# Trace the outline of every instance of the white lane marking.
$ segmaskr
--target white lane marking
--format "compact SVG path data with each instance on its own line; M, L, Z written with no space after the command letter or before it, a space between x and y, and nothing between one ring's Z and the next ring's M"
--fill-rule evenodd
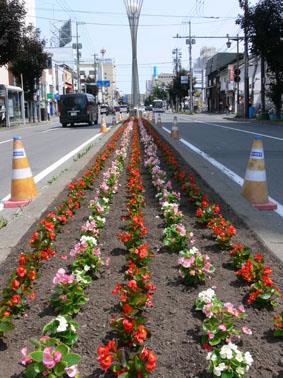
M83 148L103 134L99 133L94 136L73 150L48 167L34 177L35 182L37 183L39 182L48 175L68 160L81 150ZM0 210L1 212L4 208L3 202L8 200L11 196L9 192L9 194L0 200Z
M14 140L12 139L7 139L9 140L0 141L0 145L1 144L7 143Z
M228 168L213 158L209 155L202 151L198 148L185 140L181 137L180 142L181 142L190 149L196 153L201 156L206 160L210 162L210 163L221 171L233 181L239 185L239 186L243 186L244 180L244 179ZM277 204L277 210L273 210L280 216L283 217L283 205L271 197L269 197L269 200ZM170 130L164 127L161 127L168 133L172 132Z
M56 128L47 129L49 130L40 131L40 133L46 133L59 130L63 130L62 129L61 127L54 127Z
M252 134L252 135L261 136L265 138L272 139L276 140L283 141L283 138L273 136L256 132L239 129L233 127L225 126L213 123L210 123L202 121L194 120L194 123L197 123L205 125L211 125L217 127L235 131L243 133Z

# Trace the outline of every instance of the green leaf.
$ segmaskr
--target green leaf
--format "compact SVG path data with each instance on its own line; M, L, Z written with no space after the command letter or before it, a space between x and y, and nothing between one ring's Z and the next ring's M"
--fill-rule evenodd
M66 364L65 364L61 362L55 366L54 371L55 375L58 376L63 376L65 374L65 370Z
M30 364L30 366L29 364L25 370L24 374L26 378L36 378L38 375L37 371L34 368L34 364Z
M129 377L128 372L126 372L121 375L119 375L119 378L128 378Z
M10 331L14 329L14 326L10 319L6 319L8 320L1 320L0 323L0 333L4 333Z
M60 344L56 349L56 350L54 351L59 352L62 354L62 359L64 359L67 354L68 356L69 350L69 348L64 344Z
M42 362L43 358L43 351L37 351L30 353L31 358L35 361L38 362Z
M68 366L69 367L75 365L77 365L79 362L81 358L79 354L71 353L69 354L64 358L64 362L66 362Z

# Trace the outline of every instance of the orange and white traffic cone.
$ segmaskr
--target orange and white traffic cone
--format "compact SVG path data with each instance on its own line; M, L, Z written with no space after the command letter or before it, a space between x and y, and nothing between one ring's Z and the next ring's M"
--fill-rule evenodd
M242 195L256 208L259 210L273 210L277 209L277 205L269 200L268 196L268 192L266 178L266 174L264 157L263 144L261 137L256 137L253 142L250 157L246 171L245 178L242 191Z
M11 197L8 201L4 202L4 208L11 208L22 207L28 205L31 201L31 200L37 196L37 190L27 156L22 142L21 137L17 136L18 137L14 137L13 146L12 178L11 189Z
M106 119L105 115L102 115L101 118L101 123L100 132L103 133L107 133L108 131L106 120Z
M175 139L178 139L179 141L180 137L179 134L179 130L177 122L177 116L174 116L173 121L171 132L171 137Z

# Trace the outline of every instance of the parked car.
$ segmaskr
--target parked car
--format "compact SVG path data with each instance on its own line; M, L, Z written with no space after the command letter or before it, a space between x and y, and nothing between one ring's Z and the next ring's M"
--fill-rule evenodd
M145 106L145 111L152 111L153 109L152 105L147 105L149 106Z
M67 127L68 123L72 126L79 123L86 123L90 125L97 124L98 122L98 107L95 100L94 96L90 94L84 93L75 94L75 93L60 95L59 105L60 121L63 127Z

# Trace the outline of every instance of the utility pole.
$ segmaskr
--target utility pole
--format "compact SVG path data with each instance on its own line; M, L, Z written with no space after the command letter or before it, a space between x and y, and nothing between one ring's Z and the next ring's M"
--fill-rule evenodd
M236 101L235 112L237 116L239 109L239 81L237 81L236 86ZM237 66L236 66L239 73L239 36L237 33Z
M189 61L190 79L190 87L189 91L190 103L190 112L193 112L193 80L192 61L192 46L193 42L191 34L191 21L189 21L189 38L186 42L189 46Z
M264 117L266 112L265 99L265 61L263 56L261 54L261 113Z
M248 13L248 0L244 0L244 15L245 19L244 28L244 118L249 118L249 63L248 44L247 25L246 25Z
M97 77L97 56L98 55L94 54L94 83L96 83Z
M76 46L77 64L77 85L78 93L82 92L81 91L80 74L80 60L79 43L78 26L78 21L76 21Z

